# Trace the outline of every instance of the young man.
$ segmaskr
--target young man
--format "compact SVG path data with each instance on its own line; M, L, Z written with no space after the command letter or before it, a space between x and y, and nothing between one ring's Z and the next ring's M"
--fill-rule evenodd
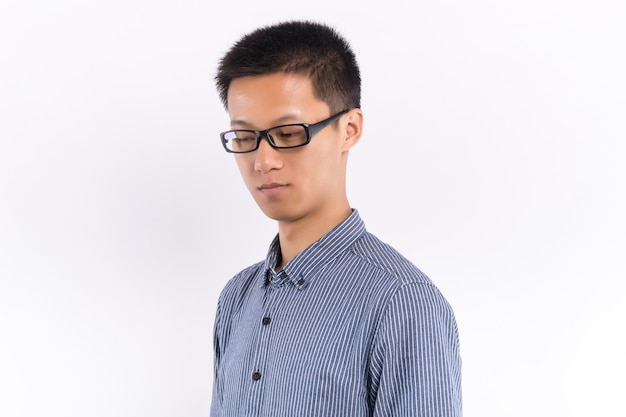
M245 269L230 280L219 297L214 330L215 368L211 416L322 417L440 417L461 416L461 364L454 312L430 279L399 253L367 232L357 210L350 207L346 192L346 167L349 150L359 142L363 127L363 113L360 107L360 72L349 43L332 28L315 22L292 21L260 28L239 40L220 61L216 81L220 97L231 119L231 129L220 135L226 151L232 153L247 187L261 210L277 222L278 231L265 260Z

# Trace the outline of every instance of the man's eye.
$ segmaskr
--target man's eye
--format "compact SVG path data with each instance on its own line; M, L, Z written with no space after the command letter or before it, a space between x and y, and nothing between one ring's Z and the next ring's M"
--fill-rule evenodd
M285 146L290 146L297 145L302 143L305 137L305 132L302 127L298 126L288 126L290 127L285 127L272 131L271 135L273 139L278 145Z
M244 151L252 149L256 146L256 136L247 132L232 132L233 134L228 140L230 144L229 147L234 150L239 151Z
M240 132L241 133L238 133L236 137L232 138L231 140L239 144L247 144L251 142L255 142L257 138L253 135Z

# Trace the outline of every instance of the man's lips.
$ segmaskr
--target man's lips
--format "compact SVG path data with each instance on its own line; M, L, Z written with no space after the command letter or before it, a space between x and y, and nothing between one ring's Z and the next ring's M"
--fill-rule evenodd
M274 196L278 194L284 190L287 186L287 184L275 183L266 183L268 184L263 184L258 187L258 188L261 192L262 193L267 196Z

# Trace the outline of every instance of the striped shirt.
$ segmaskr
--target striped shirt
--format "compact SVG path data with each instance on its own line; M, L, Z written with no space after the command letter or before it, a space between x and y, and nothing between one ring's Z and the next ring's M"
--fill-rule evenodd
M273 268L281 257L278 236L272 243L266 260L243 270L227 283L219 298L214 329L214 351L215 369L211 410L211 417L401 417L436 417L461 416L461 365L457 327L452 309L431 280L398 252L368 232L357 211L353 210L349 217L295 257L277 274Z

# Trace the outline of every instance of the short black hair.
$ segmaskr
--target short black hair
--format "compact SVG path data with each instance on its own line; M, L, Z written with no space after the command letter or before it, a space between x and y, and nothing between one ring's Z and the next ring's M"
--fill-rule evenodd
M215 80L220 99L225 108L228 108L228 90L232 80L241 77L285 72L305 75L310 77L316 97L328 104L333 113L348 108L360 107L361 93L361 77L356 57L348 41L334 29L324 24L311 21L286 21L257 29L245 35L230 48L220 61Z

